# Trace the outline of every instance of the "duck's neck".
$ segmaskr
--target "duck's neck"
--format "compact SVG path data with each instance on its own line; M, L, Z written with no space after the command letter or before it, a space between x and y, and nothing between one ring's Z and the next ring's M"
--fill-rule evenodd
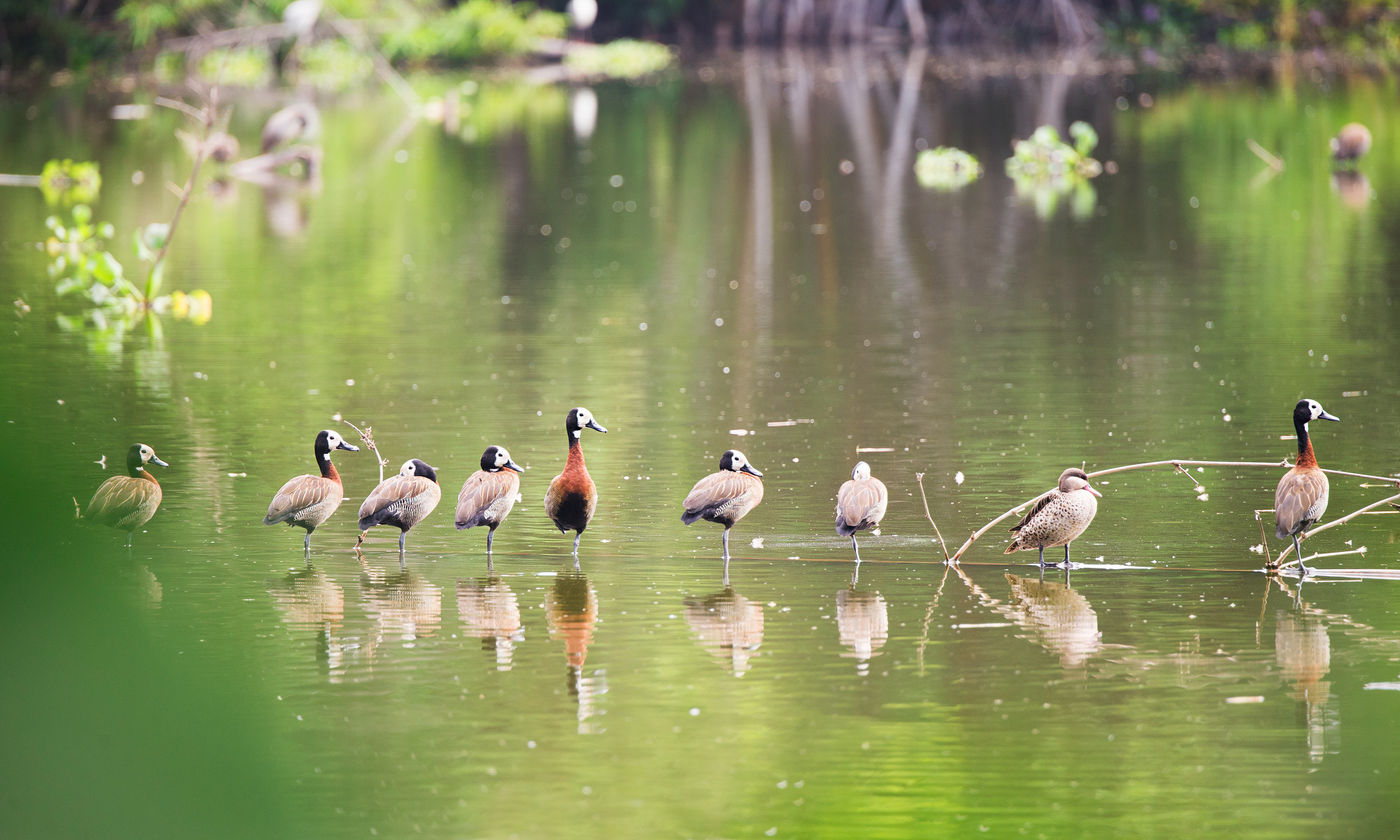
M329 456L329 452L325 453L317 453L317 460L323 477L341 484L341 479Z
M1317 468L1318 464L1314 454L1306 423L1294 423L1297 432L1298 448L1299 452L1296 464L1297 468Z
M567 471L584 469L584 458L582 452L580 440L570 432L569 435L569 450L565 469Z
M159 486L159 483L155 477L149 471L137 466L133 474L133 477L143 479Z

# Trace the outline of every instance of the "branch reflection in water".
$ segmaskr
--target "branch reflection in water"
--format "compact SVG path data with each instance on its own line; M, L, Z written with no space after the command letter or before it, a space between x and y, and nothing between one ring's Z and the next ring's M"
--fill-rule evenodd
M483 650L494 653L497 671L511 670L514 650L525 638L517 596L500 576L491 575L485 578L457 580L456 588L458 613L464 636L481 640Z
M581 735L603 731L592 718L602 712L596 707L598 697L606 692L606 682L600 671L584 677L583 669L598 617L598 597L586 574L571 566L560 572L546 595L546 616L550 639L564 642L567 663L566 686L570 696L577 701L578 730Z

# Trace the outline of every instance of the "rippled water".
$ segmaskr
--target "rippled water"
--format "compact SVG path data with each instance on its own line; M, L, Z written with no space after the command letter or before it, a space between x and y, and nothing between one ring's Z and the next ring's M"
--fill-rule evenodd
M1047 489L1066 465L1096 468L1166 458L1277 461L1294 451L1288 412L1305 395L1344 419L1313 432L1323 466L1389 475L1397 454L1395 132L1393 81L1323 77L1227 83L1085 73L1028 63L985 76L887 58L740 56L690 68L659 87L601 86L591 133L585 92L462 86L463 124L403 126L398 101L364 94L324 103L323 178L317 190L242 185L192 203L171 255L168 286L212 292L214 319L63 329L39 252L46 209L37 191L0 191L0 293L22 301L2 336L6 472L13 544L4 599L5 832L13 836L966 836L1387 836L1394 822L1400 633L1393 581L1270 580L1256 552L1277 472L1250 468L1128 472L1103 479L1099 517L1073 550L1083 569L1038 573L1031 554L1003 557L1008 522L977 541L960 567L945 567L914 478L951 549L989 519ZM8 171L37 171L48 157L97 158L104 168L98 217L116 221L120 237L174 209L164 184L185 174L172 114L112 123L104 96L69 90L0 105ZM379 478L369 452L336 454L348 500L302 558L301 532L259 524L278 485L312 466L311 439L337 417L372 426L392 470L412 456L438 467L445 501L410 537L401 567L392 530L376 529L358 558L353 511ZM1075 204L1018 198L1000 163L1011 138L1079 118L1093 121L1116 168ZM119 534L73 526L69 518L137 439L165 458L163 506L127 552ZM565 456L564 413L581 403L610 431L582 439L601 501L575 567L541 500ZM765 502L736 527L726 583L717 525L681 526L679 500L733 446L765 473ZM452 528L455 492L492 442L523 464L522 495L487 563L483 533ZM883 534L863 537L859 578L831 524L834 493L859 457L892 489ZM1324 568L1394 569L1396 520L1386 512L1316 536ZM922 191L911 176L914 150L950 142L981 156L988 175L957 194ZM1378 140L1362 186L1330 176L1326 138L1349 119L1367 121ZM1330 513L1338 516L1389 494L1377 481L1334 477ZM237 99L232 126L249 145L275 101ZM1266 179L1247 138L1285 158L1286 170Z

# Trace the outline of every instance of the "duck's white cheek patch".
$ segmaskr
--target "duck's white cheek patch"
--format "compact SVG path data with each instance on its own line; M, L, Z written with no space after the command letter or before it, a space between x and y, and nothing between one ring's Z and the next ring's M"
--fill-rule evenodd
M581 437L581 429L576 429L572 431L573 438L577 439Z

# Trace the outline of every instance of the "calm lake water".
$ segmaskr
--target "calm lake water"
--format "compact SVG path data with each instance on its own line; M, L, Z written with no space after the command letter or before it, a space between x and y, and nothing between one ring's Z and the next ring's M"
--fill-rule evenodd
M39 250L48 209L37 189L0 190L0 294L14 305L0 339L8 540L0 664L0 824L6 837L913 837L1391 837L1400 810L1400 582L1267 579L1254 509L1271 507L1277 469L1129 472L1102 479L1099 516L1072 553L1086 568L1037 574L1033 552L1004 558L1008 521L977 541L959 568L945 567L914 478L951 549L988 520L1050 487L1062 469L1179 458L1275 462L1294 453L1290 409L1306 395L1344 420L1312 431L1322 465L1387 476L1399 460L1400 121L1395 80L1286 72L1240 81L1194 81L1029 62L925 67L899 57L750 55L691 65L659 85L579 89L422 78L424 93L458 92L456 124L406 123L403 103L378 91L324 98L320 185L233 183L193 200L171 251L166 287L210 291L213 320L87 324L76 301L55 296ZM190 161L174 138L177 114L113 122L110 105L153 98L70 88L0 101L0 169L33 174L52 156L100 161L104 182L94 215L117 225L114 252L125 259L136 225L168 218ZM271 496L287 477L312 470L312 437L341 419L370 425L391 466L416 456L439 468L444 501L396 553L396 532L376 529L356 557L354 510L379 478L370 452L337 454L348 500L302 556L301 532L260 524ZM1116 170L1073 196L1020 196L1001 166L1013 138L1079 118L1093 123ZM71 515L139 439L165 458L163 506L127 551L120 533L76 525ZM726 586L717 525L681 526L679 500L733 446L765 473L765 502L736 527ZM565 457L564 414L579 404L610 430L582 440L601 501L575 567L541 500ZM489 567L482 532L453 529L455 495L488 444L503 444L527 471ZM835 491L861 457L892 490L882 535L863 537L859 578L831 522ZM1323 568L1395 569L1397 521L1390 508L1310 540ZM916 149L946 143L979 155L987 175L959 192L923 190L912 175ZM1331 176L1327 139L1348 120L1365 121L1378 139L1357 180ZM249 150L284 93L238 96L230 128ZM1389 496L1380 481L1333 477L1331 516ZM1286 161L1271 178L1248 139Z

